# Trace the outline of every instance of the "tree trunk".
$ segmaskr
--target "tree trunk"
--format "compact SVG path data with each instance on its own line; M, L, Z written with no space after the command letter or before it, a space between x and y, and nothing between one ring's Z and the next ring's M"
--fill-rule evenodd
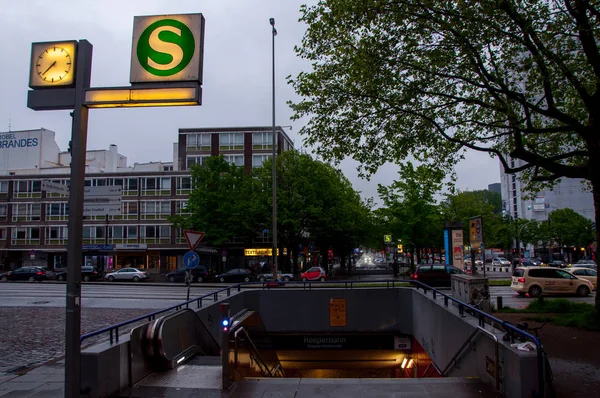
M598 227L600 220L600 178L592 180L592 190L594 202L595 215L596 235L595 261L598 262L600 259L600 231ZM600 319L600 295L597 291L595 299L596 316ZM600 280L597 275L597 282Z

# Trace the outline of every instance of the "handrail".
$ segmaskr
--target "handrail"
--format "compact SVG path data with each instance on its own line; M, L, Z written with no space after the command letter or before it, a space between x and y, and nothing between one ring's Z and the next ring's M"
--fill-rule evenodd
M465 308L477 315L479 322L479 326L485 326L485 318L496 324L501 325L507 332L513 344L515 341L515 335L520 335L531 341L535 344L537 352L538 370L538 396L543 397L545 390L545 375L543 361L543 348L539 339L531 334L509 323L484 312L477 308L461 301L421 282L412 280L411 283L415 284L416 289L423 288L425 295L428 290L432 290L434 301L439 293L444 297L444 305L447 306L449 301L455 302L459 306L459 315L464 316Z
M116 342L119 342L119 336L118 329L128 325L142 320L146 320L150 321L154 320L156 316L172 310L179 310L186 306L186 308L192 303L196 302L198 308L201 308L203 303L203 299L213 295L214 302L218 300L218 294L224 291L227 291L227 296L230 296L231 289L236 288L240 291L241 287L245 283L234 284L218 290L172 306L165 309L160 310L115 324L106 327L80 336L80 346L86 339L105 333L110 333L110 343L113 344L113 334Z
M235 338L234 347L234 358L235 358L234 362L237 369L237 348L238 336L237 336L239 332L243 332L246 336L247 339L251 346L253 351L257 358L255 358L249 351L249 355L256 360L261 370L265 376L272 377L272 373L267 364L262 358L258 350L251 339L247 331L244 327L240 327L234 334L234 340Z

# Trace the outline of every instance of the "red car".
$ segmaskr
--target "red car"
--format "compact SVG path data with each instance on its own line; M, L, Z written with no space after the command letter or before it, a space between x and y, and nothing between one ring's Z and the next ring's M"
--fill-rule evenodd
M303 281L312 281L316 280L325 281L326 279L326 271L321 267L312 267L305 272L301 274L301 278L299 278Z

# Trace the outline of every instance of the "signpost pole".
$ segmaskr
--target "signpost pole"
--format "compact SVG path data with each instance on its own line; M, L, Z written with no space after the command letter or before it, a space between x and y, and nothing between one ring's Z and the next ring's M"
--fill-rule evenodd
M66 312L66 346L65 369L65 396L69 398L81 397L80 362L80 354L81 280L83 209L88 117L88 108L83 105L85 97L85 89L90 87L92 55L93 46L86 40L79 40L77 54L77 73L75 87L75 105L72 115L72 143L70 186L68 232L67 281Z

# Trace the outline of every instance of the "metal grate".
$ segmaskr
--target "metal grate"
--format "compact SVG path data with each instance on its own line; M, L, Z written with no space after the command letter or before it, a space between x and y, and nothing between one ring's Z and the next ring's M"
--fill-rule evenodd
M207 389L222 389L222 367L218 366L209 366L183 365L172 371L161 373L154 373L138 383L135 387L171 387L184 388Z

